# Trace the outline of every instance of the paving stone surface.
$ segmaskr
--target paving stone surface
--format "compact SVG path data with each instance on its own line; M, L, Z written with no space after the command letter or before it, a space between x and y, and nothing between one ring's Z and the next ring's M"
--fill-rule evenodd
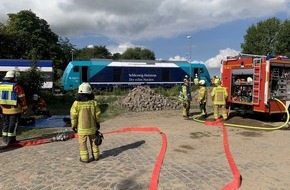
M150 184L154 167L162 145L162 135L155 132L123 132L117 133L105 134L105 138L100 148L101 156L99 160L87 164L79 162L79 147L77 139L73 139L38 145L10 149L4 148L2 143L0 151L0 190L48 190L61 189L80 190L84 189L121 190L148 190ZM165 156L159 176L158 190L217 190L222 188L234 179L224 151L222 128L215 126L209 126L190 120L184 120L179 112L174 111L168 112L160 112L128 113L102 123L101 131L105 133L124 128L156 127L166 135L168 143ZM289 149L290 139L290 130L277 130L273 131L251 130L232 127L227 127L229 145L232 155L243 180L240 189L245 190L290 190L290 153Z

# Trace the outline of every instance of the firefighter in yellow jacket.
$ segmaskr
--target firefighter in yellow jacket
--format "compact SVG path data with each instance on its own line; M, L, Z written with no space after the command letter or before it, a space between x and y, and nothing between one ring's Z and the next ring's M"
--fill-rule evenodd
M87 145L88 140L90 145L90 149L92 152L93 160L98 160L99 156L99 147L94 143L96 138L96 133L99 129L99 118L100 110L99 106L97 102L94 98L91 87L89 83L82 83L78 89L78 95L72 106L70 110L71 126L74 131L78 133L78 139L80 146L80 161L85 163L89 163L89 151Z
M198 91L198 99L199 107L201 112L201 116L204 117L208 116L207 115L206 109L207 95L207 88L205 86L205 80L200 80L199 83L200 87Z
M183 103L183 117L184 119L188 119L190 115L190 104L192 99L191 92L189 84L189 79L187 75L186 75L183 80L184 84L182 86Z
M219 79L215 79L215 83L216 87L214 87L211 93L212 101L213 99L214 108L213 113L214 111L214 119L218 119L220 116L220 111L221 109L221 114L224 120L228 119L227 118L226 101L228 94L226 88L221 85L221 80Z
M22 114L27 112L27 105L25 95L25 93L23 89L17 82L17 78L20 74L20 73L14 70L10 70L9 72L8 70L3 80L4 81L0 83L0 102L2 113L2 122L3 120L2 134L3 142L7 145L11 144L16 142L16 134L19 121L20 118Z

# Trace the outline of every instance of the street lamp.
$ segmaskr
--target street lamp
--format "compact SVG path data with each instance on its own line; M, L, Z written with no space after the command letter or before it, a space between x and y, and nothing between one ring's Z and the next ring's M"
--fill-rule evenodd
M190 75L189 78L189 83L191 86L191 78L192 74L190 73L192 72L191 69L192 71L191 66L191 55L192 43L192 39L191 41L192 37L193 36L188 35L190 36L187 36L187 38L189 41L189 70L190 68L189 75Z
M71 49L71 61L73 61L73 57L74 49Z

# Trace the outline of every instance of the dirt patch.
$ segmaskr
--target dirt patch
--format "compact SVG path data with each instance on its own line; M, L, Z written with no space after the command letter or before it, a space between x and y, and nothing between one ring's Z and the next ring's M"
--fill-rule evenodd
M237 134L247 137L260 137L264 135L258 132L252 131L242 131L244 132L237 133Z
M196 138L209 137L212 135L208 132L193 132L195 133L190 133L190 138L194 138L195 139Z
M181 145L180 148L182 148L190 150L194 150L194 148L192 146L188 145Z

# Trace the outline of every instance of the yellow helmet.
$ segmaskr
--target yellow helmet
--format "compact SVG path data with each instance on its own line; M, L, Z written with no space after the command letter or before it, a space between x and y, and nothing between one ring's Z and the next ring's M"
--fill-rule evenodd
M218 85L222 83L221 82L220 78L215 78L214 80L214 84Z

